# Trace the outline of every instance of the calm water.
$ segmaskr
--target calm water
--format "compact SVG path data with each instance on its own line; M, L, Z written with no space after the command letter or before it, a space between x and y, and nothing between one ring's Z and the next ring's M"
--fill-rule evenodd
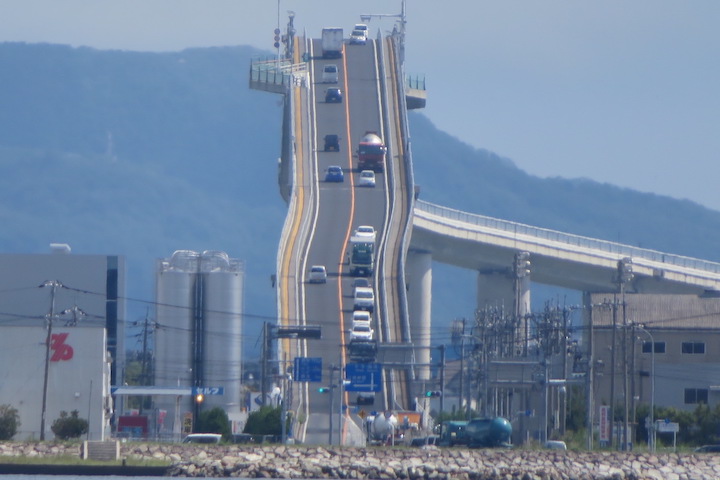
M170 479L177 480L184 477L139 476L102 476L80 475L26 475L4 474L0 473L0 480L166 480ZM252 480L250 479L238 478L234 480Z
M148 477L144 476L102 476L80 475L26 475L4 474L0 473L0 480L166 480L172 478L176 479L179 477L170 477L152 476Z

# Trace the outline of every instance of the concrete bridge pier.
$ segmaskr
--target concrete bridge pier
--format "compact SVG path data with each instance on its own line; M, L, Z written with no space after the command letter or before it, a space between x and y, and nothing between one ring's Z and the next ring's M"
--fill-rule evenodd
M431 333L432 275L432 255L425 251L411 250L408 251L405 269L409 318L411 339L415 347L415 362L418 366L416 370L416 378L421 381L430 379Z

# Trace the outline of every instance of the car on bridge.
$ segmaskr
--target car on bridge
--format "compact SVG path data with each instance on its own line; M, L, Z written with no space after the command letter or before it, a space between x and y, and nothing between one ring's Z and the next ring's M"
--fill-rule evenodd
M328 88L325 93L325 103L342 103L342 91L338 88L332 87L334 88Z
M339 136L335 134L329 134L324 136L324 151L334 151L338 152L340 147L339 142Z
M327 273L325 265L313 265L310 269L308 280L309 283L327 283Z
M349 41L350 45L365 45L367 41L367 37L365 32L361 30L353 30L350 36Z
M325 182L344 182L344 174L342 168L339 166L329 166L325 173Z
M353 289L359 287L365 287L370 288L371 284L369 279L364 277L353 278L352 285Z
M350 333L350 340L364 340L366 341L373 340L374 331L371 326L367 323L363 322L359 322L354 324Z
M354 301L353 306L354 310L365 310L371 313L374 311L374 303L375 299L374 292L372 288L362 287L356 287L354 294Z
M374 241L376 237L376 232L373 226L367 225L362 225L357 227L353 234L354 237L366 238L369 240Z
M355 310L352 317L353 325L357 323L366 323L367 325L371 325L372 317L368 311L362 310Z
M360 172L358 183L358 186L371 187L376 187L376 181L375 172L372 170L364 170Z
M329 64L324 66L322 74L322 83L338 83L338 69L337 65L333 64Z

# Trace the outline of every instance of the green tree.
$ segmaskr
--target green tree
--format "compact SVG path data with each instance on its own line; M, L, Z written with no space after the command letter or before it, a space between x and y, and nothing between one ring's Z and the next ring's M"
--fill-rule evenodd
M587 411L586 398L584 394L583 387L575 385L568 388L568 414L566 420L566 429L570 431L584 431L587 415Z
M282 430L281 425L281 407L263 406L257 411L251 413L248 418L243 433L246 433L256 435L280 435Z
M196 431L204 433L221 433L226 440L230 438L231 432L229 419L227 414L221 407L217 407L204 411L199 414L196 426Z
M8 404L0 405L0 440L10 440L17 432L17 430L21 423L19 419L19 414L17 409Z
M78 410L73 410L70 415L65 411L60 411L60 417L53 422L51 429L57 438L63 440L67 440L73 438L78 438L83 434L88 432L89 425L87 420L79 418L79 414Z

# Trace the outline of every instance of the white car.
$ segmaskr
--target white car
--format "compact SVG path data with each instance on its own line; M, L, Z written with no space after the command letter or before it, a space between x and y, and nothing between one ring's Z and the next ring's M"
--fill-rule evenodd
M363 33L366 39L368 36L368 25L366 24L355 24L353 28L353 31L359 31Z
M308 278L309 283L326 283L327 279L327 274L326 269L324 265L313 265L310 270Z
M369 324L362 323L358 323L353 326L351 333L351 340L372 340L373 338L374 331Z
M376 237L376 232L373 226L366 225L358 226L353 235L353 237L363 237L368 239L374 241Z
M366 287L357 287L354 293L354 297L353 310L365 310L372 313L374 309L374 302L375 298L373 289Z
M358 186L372 187L376 187L376 183L375 172L372 170L362 170L359 175Z
M333 64L329 64L324 66L322 74L322 83L338 83L338 69L337 65Z
M353 30L350 36L349 41L350 45L365 45L367 41L367 36L363 31L359 30Z
M352 322L353 326L357 324L364 324L371 325L372 321L372 317L370 313L364 310L354 310L353 313Z

